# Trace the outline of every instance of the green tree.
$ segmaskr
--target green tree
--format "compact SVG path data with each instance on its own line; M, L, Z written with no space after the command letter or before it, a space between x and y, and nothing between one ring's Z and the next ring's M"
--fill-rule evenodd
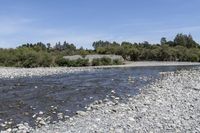
M162 45L167 44L167 41L165 37L162 37L160 43Z
M182 46L186 46L187 44L187 35L179 34L177 34L174 40L174 43L177 47L177 45Z
M138 60L139 54L139 52L137 48L132 47L130 50L129 48L128 55L130 55L130 57L131 61L135 61Z

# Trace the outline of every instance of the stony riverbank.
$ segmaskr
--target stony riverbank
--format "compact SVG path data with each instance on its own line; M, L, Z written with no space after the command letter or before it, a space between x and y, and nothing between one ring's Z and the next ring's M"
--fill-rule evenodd
M0 67L0 78L6 78L10 79L24 77L41 76L57 75L60 74L67 73L71 73L87 71L91 71L93 69L91 68L85 68L87 67L79 68L64 67L60 67L44 68L20 68Z
M16 130L22 131L27 130L38 133L47 132L51 133L58 132L116 132L120 133L127 132L200 132L200 70L189 70L187 71L181 71L173 73L168 73L161 79L152 84L147 86L141 90L141 94L134 97L129 97L128 103L119 103L117 97L112 101L105 99L101 101L97 101L92 104L88 107L86 112L78 111L76 116L72 117L68 119L64 122L59 122L55 124L47 125L41 128L34 130L27 128L28 126L24 125L20 125ZM9 128L8 131L12 131Z
M127 62L123 65L118 65L102 66L98 66L80 67L61 67L43 68L16 68L4 67L0 67L0 78L8 78L10 79L22 77L43 76L55 75L59 74L68 73L80 72L87 71L91 71L95 69L107 68L111 68L130 67L137 67L156 66L194 66L199 65L200 67L200 63L184 62L168 62L150 61L145 61L143 62Z

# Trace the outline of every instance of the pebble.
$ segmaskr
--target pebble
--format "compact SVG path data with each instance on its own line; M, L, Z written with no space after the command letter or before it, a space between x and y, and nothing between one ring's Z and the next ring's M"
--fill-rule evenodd
M39 115L43 115L44 114L41 110L39 113Z
M92 71L95 69L91 67L73 67L75 68L67 67L60 67L44 68L18 68L4 67L0 67L0 78L8 78L10 79L24 77L41 76L46 76L59 74L66 73L72 73L86 71ZM38 86L35 86L35 88L38 88Z
M87 115L87 113L83 111L78 111L75 113L81 116L83 116Z
M21 129L29 131L36 133L43 133L48 132L53 133L66 132L66 131L70 133L75 132L114 132L118 133L129 132L199 132L200 110L199 102L200 100L200 93L193 88L200 86L200 70L183 70L176 73L168 73L163 75L162 79L158 80L142 89L140 94L136 96L130 98L127 102L123 103L118 103L117 105L111 101L103 102L96 102L98 110L91 110L86 112L82 111L76 111L77 115L68 119L63 122L59 122L33 130L26 127ZM38 121L42 121L40 117Z
M13 130L10 128L5 131L10 132Z
M116 130L115 128L115 133L124 133L124 132L123 128L117 128Z
M115 94L116 93L115 90L113 90L110 92Z
M61 120L65 117L63 117L63 113L58 113L57 116L59 120Z
M36 116L36 114L35 114L31 117L35 118Z
M180 74L176 75L170 73L162 77L162 80L156 80L155 83L151 84L140 91L145 90L145 94L142 93L134 97L130 96L127 103L121 103L115 104L111 101L107 101L102 103L95 102L98 106L98 110L88 111L86 116L83 111L77 113L78 115L83 113L82 117L73 117L68 121L55 127L59 128L57 132L66 130L69 132L95 132L95 131L119 133L130 132L178 132L193 132L198 131L199 124L198 121L200 121L200 112L197 111L200 110L199 102L200 100L200 94L195 91L194 86L200 86L200 71L181 71ZM40 133L40 131L48 131L48 129L43 129L36 132ZM184 89L184 86L188 86L187 90ZM49 129L56 129L51 127ZM95 124L97 126L91 126Z

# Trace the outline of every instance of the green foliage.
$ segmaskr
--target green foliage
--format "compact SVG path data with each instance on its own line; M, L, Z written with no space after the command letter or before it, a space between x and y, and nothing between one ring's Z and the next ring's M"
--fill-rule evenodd
M93 59L92 62L92 66L101 66L102 64L101 65L101 61L98 57L97 59Z
M130 60L133 61L137 61L138 60L139 52L137 48L132 47L132 49L131 47L128 51L128 55L130 56Z
M174 40L174 46L179 46L177 45L182 46L189 48L197 47L198 45L193 39L191 35L177 34Z
M84 59L70 60L65 59L62 57L58 57L56 60L56 64L59 66L75 67L89 66L89 60L88 59Z
M68 62L67 60L62 57L57 57L55 61L55 63L59 66L67 66Z
M161 44L162 45L167 44L167 41L165 37L162 37L160 42Z
M54 45L49 43L45 44L40 42L34 44L30 43L24 44L14 49L0 49L0 66L13 67L26 67L30 68L35 67L40 67L61 66L76 66L74 67L92 65L96 66L101 65L122 64L121 60L112 60L108 58L94 59L90 65L89 61L84 59L79 59L75 61L67 60L64 59L63 56L72 55L82 55L83 57L89 54L110 54L121 55L125 60L136 61L146 60L149 61L155 60L156 61L185 61L200 62L200 47L198 43L194 41L191 35L177 34L173 41L168 41L165 37L161 38L161 44L150 44L149 42L145 41L141 43L137 43L123 42L120 44L115 42L103 41L98 41L93 43L94 50L89 50L81 48L77 49L74 44L72 44L65 42L63 43L59 42Z
M199 56L195 54L189 54L188 57L187 61L195 62L199 62Z
M31 51L29 52L24 54L24 59L21 63L21 64L18 65L20 66L29 68L32 67L38 67L38 63L37 65L38 62L36 62L40 60L38 59L39 57L37 53L33 51Z
M100 59L102 65L111 65L112 64L112 60L110 58L104 57Z
M122 61L118 59L114 59L112 64L115 65L122 65L124 63Z
M106 57L102 57L104 58L99 58L93 59L92 64L94 66L108 65L112 65L113 64L111 59Z
M12 49L1 50L0 53L0 65L2 66L6 66L23 67L31 68L34 67L49 67L52 63L52 56L48 55L50 54L46 52L38 52L29 48L25 47L21 47L17 49L16 50Z
M82 66L88 66L89 64L89 60L87 59L79 59L75 61L76 66L75 64L75 66L81 67Z

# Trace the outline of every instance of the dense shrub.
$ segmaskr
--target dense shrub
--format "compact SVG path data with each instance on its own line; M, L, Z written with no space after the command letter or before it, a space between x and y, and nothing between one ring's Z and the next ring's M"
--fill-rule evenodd
M28 48L19 48L15 50L13 49L0 50L0 65L2 66L6 66L23 67L29 68L36 67L47 67L51 66L53 62L52 61L52 57L49 53L42 51L38 52Z
M189 56L188 54L187 61L195 62L199 62L199 56L195 54L190 54Z
M59 66L67 66L68 62L67 60L62 57L57 57L55 61L55 63Z
M75 65L76 64L79 66L88 66L89 64L89 60L87 59L79 59L75 61Z
M38 65L42 67L47 67L54 66L53 59L53 57L47 53L40 53L39 56L38 61Z
M89 66L89 60L88 59L84 59L70 60L65 59L61 57L58 57L56 60L56 64L59 66L75 67Z
M114 59L112 63L114 65L122 65L124 63L122 61L118 59Z
M101 62L102 61L98 58L94 59L92 61L92 66L98 66L102 65Z
M112 64L112 60L110 58L104 57L100 59L102 65L111 65Z
M18 65L21 67L28 67L26 68L38 67L39 66L38 62L37 62L39 57L37 53L33 51L32 51L30 52L29 52L24 55L24 60Z
M110 58L106 58L94 59L89 65L89 61L84 59L79 59L75 61L69 60L64 59L63 56L72 55L81 55L85 56L89 54L108 54L121 55L125 60L134 61L183 61L200 62L200 45L194 41L191 35L178 34L173 41L168 40L163 37L160 44L151 44L146 41L139 43L122 42L121 44L116 42L102 41L98 41L93 43L94 50L90 50L81 48L77 49L74 44L70 44L66 42L62 44L59 42L52 47L50 43L46 44L40 42L33 44L24 44L14 49L0 49L0 66L15 67L39 67L60 66L76 66L74 67L93 65L93 66L119 64L124 63L119 60L111 60Z
M92 64L94 66L108 65L112 65L112 60L110 58L104 57L103 58L99 58L93 59Z

